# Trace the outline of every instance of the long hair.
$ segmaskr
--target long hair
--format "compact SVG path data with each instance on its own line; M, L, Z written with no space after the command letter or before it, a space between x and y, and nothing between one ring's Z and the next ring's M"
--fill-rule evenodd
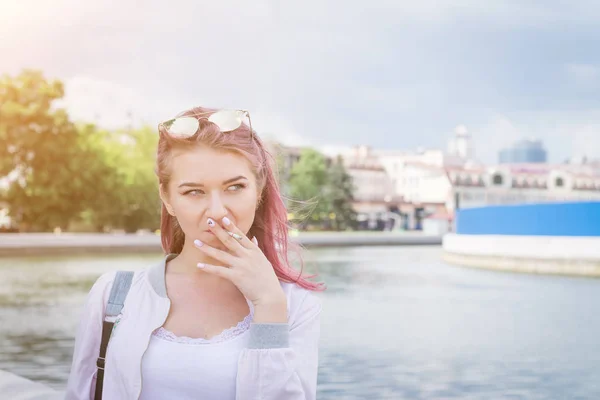
M326 289L322 283L317 283L307 280L315 276L302 276L303 265L302 258L299 258L301 268L299 272L290 266L289 251L296 250L300 255L300 246L289 242L287 219L287 211L280 192L274 169L276 165L272 156L266 149L262 141L245 123L233 131L223 134L216 125L203 118L196 133L192 137L184 138L174 137L165 132L163 127L159 126L159 140L157 154L156 174L162 188L168 187L171 173L170 166L171 154L174 149L190 149L200 144L219 150L236 152L249 160L256 178L259 196L254 222L249 231L249 237L255 236L261 249L272 265L276 274L281 281L296 284L306 289L320 291ZM163 202L161 213L161 241L164 252L178 254L182 251L185 240L185 236L175 217L170 215ZM196 107L181 113L177 117L188 116L209 115L217 110L200 107Z

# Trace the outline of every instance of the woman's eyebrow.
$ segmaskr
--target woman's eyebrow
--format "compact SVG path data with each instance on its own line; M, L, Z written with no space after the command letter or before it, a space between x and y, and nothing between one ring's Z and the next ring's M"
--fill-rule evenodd
M179 185L178 188L185 187L202 187L205 185L201 183L191 182L184 182ZM222 183L223 185L239 180L247 180L246 176L240 175L226 180Z

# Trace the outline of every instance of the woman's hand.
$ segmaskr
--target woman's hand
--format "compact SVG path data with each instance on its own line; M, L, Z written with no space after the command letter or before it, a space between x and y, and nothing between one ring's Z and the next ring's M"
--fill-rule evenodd
M222 265L198 264L198 267L209 273L225 278L232 282L255 307L254 322L287 322L287 300L279 281L271 264L258 246L256 239L251 240L228 219L224 217L222 226L211 219L207 222L211 231L225 245L229 252L214 248L198 240L194 241L195 246L206 255L223 263Z

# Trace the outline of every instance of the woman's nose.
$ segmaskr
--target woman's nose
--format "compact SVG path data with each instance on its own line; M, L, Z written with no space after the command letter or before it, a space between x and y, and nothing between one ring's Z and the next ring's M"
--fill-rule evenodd
M208 216L216 221L220 220L227 215L227 210L224 203L223 199L220 195L215 193L211 195L210 199L210 203L207 212Z

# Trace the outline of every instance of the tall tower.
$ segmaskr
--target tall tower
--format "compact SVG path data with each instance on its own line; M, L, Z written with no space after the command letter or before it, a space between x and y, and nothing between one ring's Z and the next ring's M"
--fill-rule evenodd
M473 159L474 155L474 149L471 135L463 124L457 126L454 130L455 136L449 143L448 149L450 154L461 158L467 160Z

